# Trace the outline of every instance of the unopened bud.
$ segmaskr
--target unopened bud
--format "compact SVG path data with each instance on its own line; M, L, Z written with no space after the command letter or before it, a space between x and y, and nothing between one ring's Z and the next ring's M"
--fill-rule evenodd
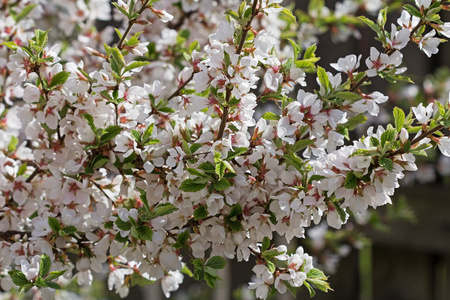
M146 25L151 24L151 22L147 20L145 20L141 19L143 20L138 20L137 19L136 24L142 25Z
M401 143L403 144L408 140L409 136L409 134L405 128L402 128L400 132L400 137L399 135Z

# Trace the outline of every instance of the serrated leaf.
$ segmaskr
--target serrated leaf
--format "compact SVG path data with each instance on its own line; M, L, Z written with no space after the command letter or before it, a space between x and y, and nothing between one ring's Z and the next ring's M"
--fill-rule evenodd
M49 275L44 278L47 282L48 281L58 278L64 274L67 270L62 270L64 271L53 271L48 274Z
M8 145L7 150L10 153L14 153L16 150L17 146L19 142L19 139L15 136L12 135L10 141Z
M335 210L338 214L342 222L345 222L347 218L347 214L344 209L342 209L339 203L340 202L333 202L333 207L334 205Z
M309 177L308 182L308 184L312 184L313 181L319 181L326 178L325 176L317 175L311 175L313 176Z
M198 207L194 210L193 217L194 215L194 220L198 220L206 218L208 216L207 207L202 205Z
M173 204L169 203L160 203L151 213L151 217L152 219L158 217L167 215L172 213L178 210Z
M64 71L62 71L53 76L50 84L48 88L51 90L60 85L65 83L69 77L70 76L70 72Z
M354 129L360 124L362 124L366 122L367 120L367 116L366 118L363 114L359 114L355 116L350 118L344 125L350 131Z
M152 241L153 232L152 229L148 226L143 225L141 226L137 226L136 229L138 234L138 238L143 240L147 240Z
M94 133L95 135L97 131L97 129L94 123L93 116L87 113L83 114L84 115L82 116L86 119L87 123L90 127Z
M379 162L380 166L384 168L390 172L392 172L394 165L393 161L390 158L384 157L379 160Z
M289 20L296 24L297 22L296 18L290 10L286 8L285 8L281 11L281 15L282 14L288 18L288 20Z
M217 277L209 274L210 273L205 272L204 274L204 278L209 287L213 289L215 288L215 283L217 279Z
M383 148L386 143L387 142L392 142L394 140L397 133L396 130L392 129L389 129L387 130L381 134L380 143L381 141L381 145Z
M17 270L13 270L8 272L11 278L11 279L15 285L19 286L19 287L29 283L29 282L26 277L25 274Z
M123 71L123 73L125 73L134 69L144 67L142 66L148 65L151 63L147 61L135 61L127 65Z
M49 216L48 221L49 225L52 230L56 232L59 232L60 228L60 223L56 218L50 217Z
M188 230L185 230L183 231L179 234L178 235L177 240L180 244L181 245L187 244L186 243L189 239L190 238L190 234Z
M50 288L52 288L56 290L57 290L61 289L60 285L58 283L50 281L45 281L46 285Z
M43 277L47 276L48 272L49 273L51 266L51 262L50 257L46 254L42 254L40 258L39 273L40 276Z
M117 75L121 75L121 70L123 69L126 64L126 62L120 50L116 47L112 48L111 49L111 58L110 56L111 67L113 70Z
M186 192L196 192L200 191L206 187L207 185L206 181L205 183L203 183L199 182L192 179L187 179L181 183L179 190Z
M19 14L15 16L15 19L16 23L17 23L26 18L29 13L38 5L36 4L29 4L24 7Z
M293 152L297 152L300 151L305 148L313 144L314 144L315 141L310 139L303 139L296 142L293 147Z
M226 167L223 161L221 161L216 164L215 171L216 175L218 175L220 181L222 179L225 173Z
M128 239L128 236L122 237L120 233L118 232L115 236L115 240L120 243L124 243L128 241L129 237Z
M335 96L343 100L357 101L358 100L362 99L361 95L357 94L358 93L346 92L339 92L335 94Z
M215 166L210 162L204 162L206 163L202 163L199 167L199 169L205 172L206 173L214 174L215 172Z
M294 55L293 56L294 60L297 60L299 54L301 49L299 45L293 40L289 38L287 40L291 43L293 50Z
M237 147L236 149L235 147L233 151L228 152L228 156L227 156L226 160L229 161L248 152L248 148L246 147Z
M130 281L131 279L131 285L132 287L137 286L143 287L151 284L155 282L144 277L135 272L131 275Z
M280 116L272 112L266 112L260 117L263 118L265 120L273 120L278 121L280 118Z
M105 143L114 138L124 129L117 125L110 125L112 126L108 126L100 138L101 143Z
M305 51L303 58L305 60L313 58L316 58L315 53L317 49L317 45L316 44L312 44L314 45L309 46Z
M314 297L316 293L314 289L308 282L304 281L303 283L306 288L308 289L310 296L310 298Z
M381 30L378 25L371 20L366 17L362 16L359 16L358 19L362 20L367 25L374 31L379 35L381 34Z
M270 240L269 238L265 236L263 239L262 245L261 247L261 251L263 252L269 249L270 245Z
M74 233L78 231L76 227L74 226L68 226L64 228L63 231L66 235L69 235Z
M401 108L395 107L393 113L395 121L395 126L397 133L400 132L403 127L405 120L405 114Z
M115 222L116 225L120 230L125 231L130 231L132 227L132 224L130 222L126 222L119 218L117 218Z
M270 273L274 273L276 271L276 267L274 263L272 261L268 260L266 260L266 264L267 268Z
M317 68L317 76L321 85L325 90L325 92L326 94L332 90L332 88L331 83L325 70L325 69L319 66Z
M408 13L419 18L421 18L423 17L419 10L413 6L409 4L405 4L403 7Z
M346 176L345 183L345 188L350 189L355 189L357 187L358 179L354 173L352 172L348 172Z
M205 265L211 268L216 269L223 269L226 265L226 261L223 257L219 256L213 256L207 261Z

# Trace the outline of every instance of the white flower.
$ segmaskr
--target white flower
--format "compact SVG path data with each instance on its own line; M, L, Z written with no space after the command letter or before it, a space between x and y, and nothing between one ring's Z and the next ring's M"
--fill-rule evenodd
M421 102L418 107L412 107L413 112L416 117L417 121L421 123L422 124L427 124L432 115L433 111L433 103L428 104L425 108Z
M360 62L362 55L357 56L353 54L349 55L348 55L344 58L339 58L337 63L331 63L330 65L338 71L348 74L349 76L354 73L356 69L360 66Z
M444 156L450 157L450 138L448 137L443 137L439 139L438 144L439 149Z
M391 31L390 38L387 38L387 42L390 44L392 48L399 50L403 49L407 44L409 41L410 36L410 32L407 28L403 28L399 31L397 31L397 27L393 24L391 24Z
M420 7L427 8L431 5L431 0L415 0L415 4L416 2L417 7L422 8Z
M166 298L170 298L170 292L172 292L178 290L179 286L183 281L184 276L183 275L183 274L178 271L169 271L167 275L163 278L161 280L161 286L163 291Z
M439 38L434 37L436 33L434 29L428 33L424 36L422 38L419 43L419 48L430 58L432 54L436 54L439 50L438 47L441 41Z
M40 255L36 255L32 257L30 263L27 259L23 259L20 264L21 264L21 270L29 281L34 279L38 276L39 272L40 262Z

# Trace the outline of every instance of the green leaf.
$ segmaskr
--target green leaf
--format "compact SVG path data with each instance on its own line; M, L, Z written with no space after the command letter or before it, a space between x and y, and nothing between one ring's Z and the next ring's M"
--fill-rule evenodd
M205 265L214 269L223 269L226 265L226 261L223 257L219 256L213 256L207 261Z
M219 179L222 179L225 173L226 167L223 161L219 161L216 165L215 170L216 175L218 175Z
M49 273L51 266L51 262L50 257L46 254L42 254L40 259L39 274L41 277L45 277Z
M27 169L27 164L25 161L20 167L18 170L17 175L17 176L21 176L21 175L25 174L25 173Z
M169 203L160 203L151 213L151 219L158 217L167 215L172 213L178 210L173 204Z
M335 96L343 100L357 101L358 100L362 99L361 95L357 94L358 93L348 92L339 92L335 94Z
M111 125L106 128L105 132L101 135L100 139L101 143L105 143L114 138L119 134L120 134L123 129L120 126L116 125Z
M97 133L97 129L94 123L93 116L87 113L83 114L84 115L82 116L86 119L87 123L90 127L94 133L95 134Z
M248 152L248 148L244 147L239 147L235 148L233 149L235 150L228 152L228 156L227 156L226 160L229 161Z
M124 15L129 19L130 17L129 13L118 4L119 3L113 2L112 4Z
M156 281L149 280L135 272L131 275L130 281L131 279L131 285L132 287L136 286L140 286L141 287L149 285L155 282Z
M53 77L50 84L48 88L51 90L60 85L65 83L69 77L70 76L70 72L65 71L61 71L54 76Z
M265 236L263 239L261 250L263 252L269 249L270 245L270 240L269 238Z
M316 293L313 287L306 281L304 281L303 284L308 290L310 295L310 298L314 297Z
M287 40L291 43L293 50L294 54L293 56L294 60L297 60L299 53L301 49L299 45L293 40L289 38Z
M419 10L413 6L409 4L405 4L403 7L407 12L414 16L419 17L417 18L421 18L423 17Z
M326 94L332 90L332 86L327 74L324 68L323 68L319 66L317 68L317 76L321 85L325 90L325 92Z
M213 174L215 174L215 166L210 162L204 162L206 163L202 163L198 168L206 173ZM230 154L229 155L230 157Z
M340 218L342 222L344 222L346 221L347 215L344 209L342 209L339 203L340 202L333 202L333 205Z
M19 142L19 139L15 136L12 135L10 141L8 145L7 150L10 153L14 153L16 150L17 146Z
M129 237L128 236L122 237L120 233L118 232L115 236L115 240L120 243L123 243L128 242Z
M38 5L36 4L30 4L26 6L25 6L18 15L15 16L15 19L16 23L17 23L26 18L29 13Z
M109 158L103 155L99 154L93 160L91 164L93 169L97 169L102 167L107 164L107 163L109 160Z
M386 23L387 17L387 7L386 7L380 10L378 15L377 20L378 25L383 29Z
M123 231L127 231L131 230L132 226L133 225L129 222L126 222L124 221L118 217L115 222L115 223L119 229Z
M195 181L195 179L187 179L181 183L179 190L186 192L196 192L200 191L206 187L207 185L207 183L206 182L202 183L202 182Z
M47 281L48 281L58 278L64 274L67 270L62 270L64 271L53 271L48 274L44 279Z
M138 234L138 238L143 240L147 240L152 241L153 232L152 229L148 226L143 225L141 226L137 226L136 229Z
M231 185L227 179L223 178L218 181L214 181L213 185L215 190L220 192L226 189L231 186Z
M294 144L293 148L293 152L296 152L300 151L305 148L313 144L314 144L315 140L307 139L301 139Z
M52 288L56 290L57 290L61 289L60 285L58 283L50 281L45 281L46 285L50 288Z
M386 131L382 133L380 140L381 140L381 145L383 148L386 143L387 142L392 142L395 138L397 134L397 131L393 129L387 129Z
M190 234L188 230L185 230L183 231L179 234L177 238L177 242L181 244L179 245L185 245L189 239L190 238Z
M58 219L51 217L49 217L48 220L49 225L52 230L56 232L59 232L60 228L60 221L59 223Z
M26 284L30 283L26 278L26 276L21 272L17 270L13 270L8 272L14 284L20 287Z
M272 261L268 260L266 260L266 264L267 268L270 273L274 273L276 271L276 267L274 263Z
M362 124L366 122L367 121L367 117L364 116L364 114L359 114L357 115L352 117L343 125L350 130L350 131L354 129L360 124Z
M390 158L384 157L379 160L380 167L381 166L390 172L392 172L394 165L393 161Z
M45 31L38 29L36 30L35 31L35 37L34 39L39 46L43 48L45 47L48 41L48 31Z
M298 289L295 287L294 287L287 282L288 281L283 281L282 283L286 286L287 290L295 297L296 297L297 291Z
M209 287L213 289L215 288L215 283L217 279L217 277L209 274L210 273L205 272L204 274L204 278Z
M111 53L112 57L110 57L111 67L114 72L118 75L121 75L121 72L123 68L126 64L126 62L120 50L116 47L112 48L111 49Z
M278 121L280 118L280 116L272 112L266 112L260 117L266 120L273 120Z
M150 62L146 61L135 61L127 65L123 71L123 73L124 73L131 70L145 66L150 64Z
M141 133L139 131L135 130L131 130L131 134L135 141L137 141L140 145L141 141Z
M187 265L184 265L181 271L184 274L192 278L193 277L193 273L192 272L188 267Z
M326 178L325 176L317 175L311 175L313 176L309 177L308 182L308 184L312 184L314 180L315 181L319 181Z
M395 107L393 113L395 121L395 126L397 133L400 132L403 127L405 120L405 114L401 108Z
M378 34L376 35L382 35L380 27L371 20L366 17L362 16L361 16L357 18L361 20L367 25L374 31Z
M289 9L285 8L281 11L281 15L282 14L288 18L288 20L292 21L293 23L297 23L296 17L295 17Z
M206 177L209 176L205 174L200 171L196 170L198 169L191 168L187 168L187 171L192 175L200 177Z
M348 172L345 181L345 188L350 189L355 189L357 187L358 179L354 173L352 172Z
M198 220L206 218L208 216L207 207L202 205L198 207L194 210L193 217L194 215L194 220Z
M316 44L312 44L314 45L309 46L306 50L304 54L303 59L305 60L313 58L316 58L315 53L317 49L317 45Z

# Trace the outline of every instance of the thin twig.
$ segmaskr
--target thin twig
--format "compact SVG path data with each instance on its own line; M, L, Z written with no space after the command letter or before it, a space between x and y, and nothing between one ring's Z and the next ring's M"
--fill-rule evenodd
M254 0L253 2L252 9L252 14L250 19L247 23L242 29L243 30L240 42L237 49L236 49L235 53L239 55L242 51L248 32L251 28L251 24L255 16L258 14L259 10L257 10L257 8L258 0ZM231 87L227 87L226 92L226 98L220 125L218 133L216 139L217 140L221 139L223 136L227 120L228 120L229 109L228 104L231 98L231 93L232 89Z
M169 100L179 95L179 94L184 87L193 79L194 75L195 72L193 71L189 78L185 81L183 83L181 86L179 86L177 90L169 96L167 100Z
M131 19L129 19L128 25L125 31L117 45L118 50L119 49L121 49L125 46L123 44L125 41L126 37L129 33L134 24L137 22L137 19L142 12L146 9L148 4L150 1L151 0L147 0L140 9L137 13L138 13L138 17Z

